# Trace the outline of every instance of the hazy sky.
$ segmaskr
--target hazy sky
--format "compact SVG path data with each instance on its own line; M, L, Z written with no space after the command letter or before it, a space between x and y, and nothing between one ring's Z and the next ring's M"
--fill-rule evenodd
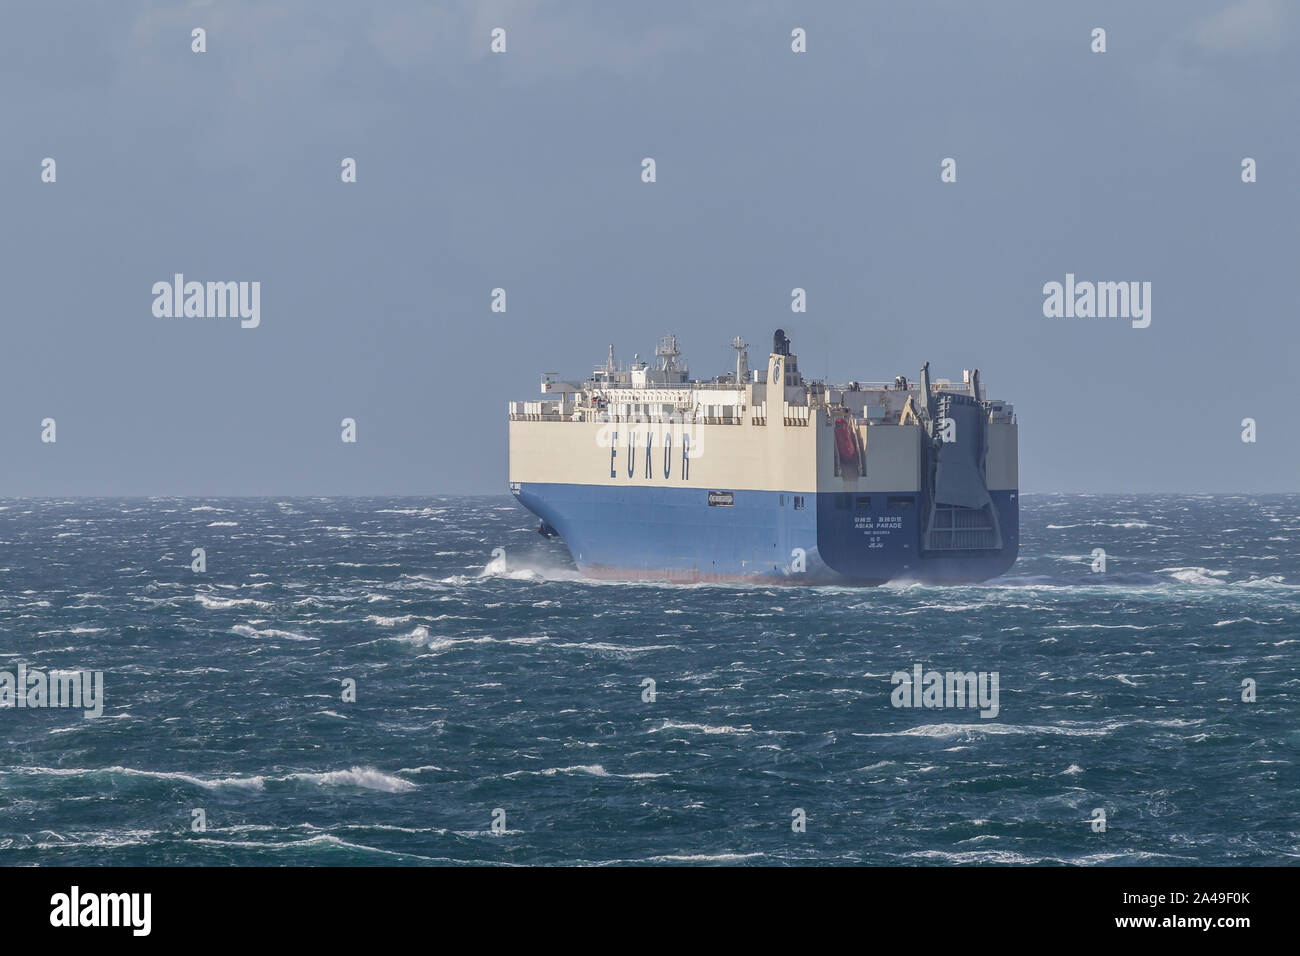
M979 366L991 396L1015 402L1020 420L1021 487L1027 491L1294 491L1300 466L1297 232L1300 227L1300 8L1280 0L1145 3L941 2L345 2L337 0L9 4L0 16L0 263L6 306L0 362L0 495L503 493L506 489L506 402L535 397L540 370L587 373L613 343L625 360L674 330L695 373L713 375L732 366L731 337L745 335L760 363L775 326L787 329L806 375L874 380ZM178 272L195 281L260 281L262 321L154 317L152 286ZM1045 319L1043 283L1078 280L1152 282L1151 327L1116 319ZM340 442L341 418L357 419L358 444ZM790 313L790 290L807 289L808 313ZM358 183L340 182L342 158L357 159ZM506 29L507 53L489 53L492 28ZM508 312L490 312L492 288L507 289ZM1107 53L1090 52L1092 28L1107 29ZM1258 443L1240 441L1244 417L1258 420ZM957 160L957 183L939 182L944 157ZM1258 183L1241 182L1242 158L1257 160ZM192 28L207 30L207 53L191 53ZM807 54L790 51L793 28L807 30ZM657 160L657 183L640 181L645 156ZM40 442L44 418L57 420L57 443ZM41 182L43 158L56 159L57 182Z

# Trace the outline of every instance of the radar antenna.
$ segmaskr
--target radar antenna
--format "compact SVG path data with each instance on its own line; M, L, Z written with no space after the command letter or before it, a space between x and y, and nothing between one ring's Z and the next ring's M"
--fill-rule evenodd
M677 360L680 353L678 349L675 335L670 333L662 337L655 351L655 355L659 360L660 371L669 372L680 371Z

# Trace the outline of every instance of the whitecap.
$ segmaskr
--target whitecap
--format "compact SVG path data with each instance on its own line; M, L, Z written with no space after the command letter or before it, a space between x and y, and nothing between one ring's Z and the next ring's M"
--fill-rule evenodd
M231 631L242 636L259 639L278 640L286 640L302 642L316 642L319 638L298 634L293 632L276 629L267 629L259 630L243 623L233 627Z
M416 784L398 777L383 773L373 768L365 767L353 767L347 770L312 773L294 773L283 779L312 783L324 786L349 786L394 793L411 791L417 788Z

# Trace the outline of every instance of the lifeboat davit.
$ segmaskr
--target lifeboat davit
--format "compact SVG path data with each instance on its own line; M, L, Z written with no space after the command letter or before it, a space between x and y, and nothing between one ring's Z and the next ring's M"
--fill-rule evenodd
M844 463L857 465L857 449L849 423L843 417L835 419L834 427L836 444L840 460Z

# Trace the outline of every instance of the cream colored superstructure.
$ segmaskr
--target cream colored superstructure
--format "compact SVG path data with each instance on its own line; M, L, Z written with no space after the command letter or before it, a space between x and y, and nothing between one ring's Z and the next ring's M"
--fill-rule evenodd
M549 401L510 403L510 482L517 483L587 484L772 491L795 493L870 491L907 492L922 488L922 426L901 423L908 397L921 401L918 386L903 382L830 386L802 381L795 356L770 353L766 373L755 373L756 381L689 382L683 368L616 370L611 360L596 371L596 379L580 384L559 382L555 376L545 376L542 387ZM1016 489L1018 482L1017 439L1013 408L995 401L990 406L986 467L989 490ZM851 429L860 450L858 468L842 467L836 452L835 422L839 418ZM971 386L938 380L930 390L971 394Z

